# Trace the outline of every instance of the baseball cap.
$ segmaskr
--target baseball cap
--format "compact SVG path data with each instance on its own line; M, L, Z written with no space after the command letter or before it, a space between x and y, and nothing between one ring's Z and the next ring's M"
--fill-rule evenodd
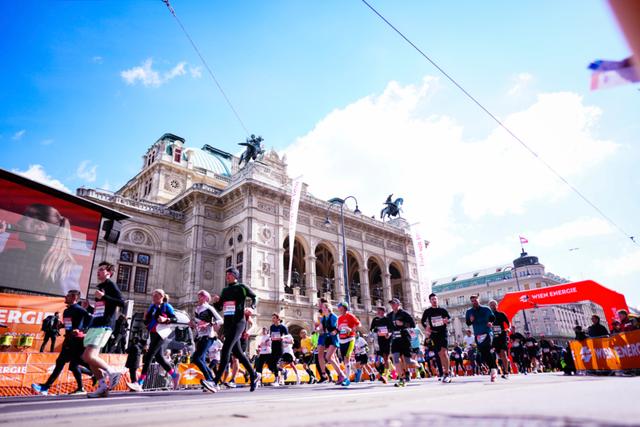
M401 304L401 302L398 298L394 298L389 301L390 304Z
M226 273L230 273L237 279L235 280L239 280L240 273L239 272L236 268L232 267L231 267L226 270Z

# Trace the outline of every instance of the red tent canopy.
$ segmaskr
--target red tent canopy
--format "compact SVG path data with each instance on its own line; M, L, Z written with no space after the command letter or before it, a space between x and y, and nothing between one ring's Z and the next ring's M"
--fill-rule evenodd
M629 310L624 295L607 288L592 280L587 280L542 288L538 288L506 294L499 304L500 311L504 312L510 321L519 310L536 308L542 306L575 303L588 300L598 304L603 308L610 329L612 325L612 320L617 317L617 311L621 309Z

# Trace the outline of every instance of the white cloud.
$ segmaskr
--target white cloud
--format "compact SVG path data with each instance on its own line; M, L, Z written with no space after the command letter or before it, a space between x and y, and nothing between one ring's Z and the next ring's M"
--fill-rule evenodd
M598 263L605 275L612 277L621 277L640 272L640 250L636 250L634 251L625 253L625 254L616 258L609 258L602 260Z
M429 104L437 79L426 77L419 85L404 85L391 81L381 94L368 96L330 113L316 124L315 128L285 149L291 176L303 174L311 192L322 199L355 193L365 214L378 213L386 196L390 193L405 198L405 216L422 224L424 238L431 241L429 257L434 260L452 250L465 240L465 226L477 222L481 217L524 213L528 204L536 202L549 202L566 195L568 191L550 172L499 127L485 136L473 139L463 136L464 127L453 117L427 113L438 108ZM591 130L601 114L599 109L585 105L581 97L572 93L541 94L528 109L506 116L504 122L546 161L569 178L584 174L616 151L618 145L595 137ZM483 265L480 259L473 266ZM494 259L488 261L491 266L496 263ZM495 253L503 253L494 247Z
M202 67L198 66L199 67L190 67L189 70L190 73L193 78L200 78L202 75Z
M95 182L97 175L97 165L91 165L91 162L89 160L85 160L80 163L77 169L76 174L79 178L87 182Z
M496 265L509 264L514 258L514 245L503 244L499 243L495 243L483 247L471 253L461 257L458 263L465 272L475 269L482 269Z
M599 218L579 218L579 219L551 228L537 232L527 233L527 237L531 243L544 247L552 247L572 241L579 238L602 236L610 234L615 231L611 225L603 219Z
M16 132L12 137L13 140L19 140L25 135L26 131L27 130L22 129L22 130Z
M52 139L46 139L42 141L41 144L47 146L45 145L49 145L53 143L55 141Z
M528 73L520 73L512 78L512 87L508 90L507 94L510 96L515 96L523 92L533 79L532 75Z
M129 85L134 85L140 82L147 87L159 87L173 79L180 76L186 75L186 62L181 62L168 71L161 73L153 68L153 58L149 58L144 61L142 65L138 66L122 71L120 74L123 80ZM197 68L190 68L190 74L195 78L200 77L201 73L199 67Z
M98 64L102 64L104 60L103 61L103 57L99 56L95 56L93 57L92 58L92 62Z
M25 171L21 171L14 168L13 172L30 179L52 187L65 192L71 193L71 190L65 186L62 182L49 176L41 165L38 164L34 165L29 165L29 168Z

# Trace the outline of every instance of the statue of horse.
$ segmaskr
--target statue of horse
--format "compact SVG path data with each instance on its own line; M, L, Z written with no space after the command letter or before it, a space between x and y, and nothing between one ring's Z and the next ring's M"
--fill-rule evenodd
M242 167L243 162L247 165L251 159L255 161L258 157L263 155L265 151L262 144L263 138L259 136L257 137L253 134L243 143L239 143L238 145L246 146L247 147L240 157L239 163L239 167Z
M385 202L386 207L381 210L380 218L384 220L385 216L389 218L395 217L400 215L401 209L400 207L403 203L403 198L398 198L393 202L392 199L393 194L390 194Z

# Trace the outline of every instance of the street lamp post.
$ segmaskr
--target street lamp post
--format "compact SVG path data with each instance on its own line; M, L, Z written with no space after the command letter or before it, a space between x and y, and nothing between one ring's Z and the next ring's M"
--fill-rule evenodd
M517 290L521 292L521 289L519 283L517 271L512 267L510 267L510 269L515 278L516 282ZM526 309L522 310L524 322L525 332L529 332L529 327L526 314Z
M345 291L345 301L350 305L350 293L348 279L347 252L346 254L346 242L344 226L344 206L347 200L351 198L355 201L356 205L354 212L356 214L360 214L361 212L358 207L358 200L353 196L348 196L343 199L335 197L329 200L330 205L327 209L325 221L325 225L329 225L332 223L329 219L329 212L333 205L338 205L340 208L341 229L342 241L342 252L343 274L343 279Z

